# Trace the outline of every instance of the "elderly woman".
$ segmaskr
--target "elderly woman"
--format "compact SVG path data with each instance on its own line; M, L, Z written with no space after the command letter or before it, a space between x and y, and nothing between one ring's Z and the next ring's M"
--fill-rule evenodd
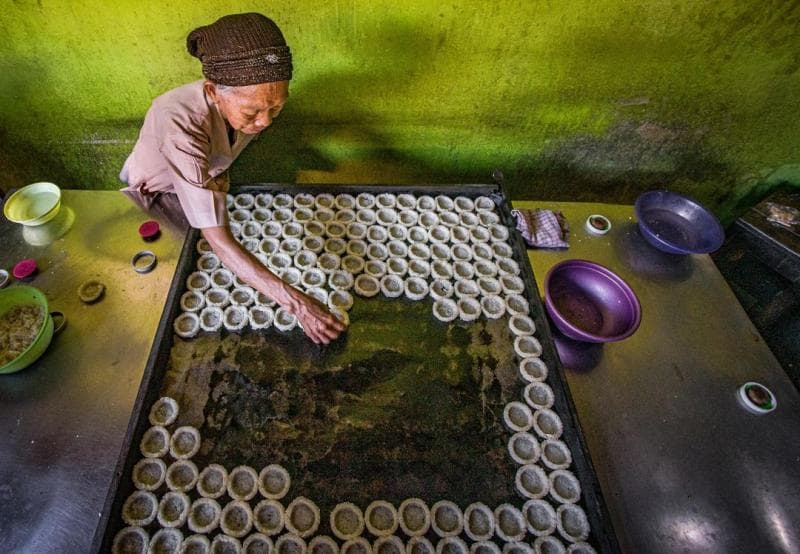
M233 237L228 225L226 194L229 188L227 169L246 146L278 116L288 98L288 86L292 73L291 55L282 33L274 22L261 14L247 13L226 16L209 25L194 30L187 36L187 47L191 55L200 59L205 79L172 90L155 99L145 118L137 143L124 165L119 178L130 186L121 190L145 209L168 216L177 212L190 225L199 229L223 263L245 282L270 297L297 317L306 334L315 342L328 344L344 330L344 325L319 302L284 282L264 266Z

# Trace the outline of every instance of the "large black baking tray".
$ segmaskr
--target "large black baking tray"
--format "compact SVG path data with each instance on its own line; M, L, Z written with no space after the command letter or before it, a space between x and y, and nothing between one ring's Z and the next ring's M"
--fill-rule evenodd
M533 319L537 327L537 335L543 347L542 357L550 369L548 381L554 392L555 400L553 409L560 415L564 426L563 440L567 443L573 455L572 469L582 483L582 504L585 509L592 529L589 541L599 552L615 552L619 549L566 382L563 368L556 353L533 273L528 262L524 243L516 231L508 200L501 187L495 185L416 186L365 186L331 185L300 186L276 184L236 186L232 193L286 192L292 195L299 192L318 193L395 193L463 195L473 197L485 194L494 200L503 223L511 230L509 241L514 251L514 257L520 264ZM187 234L134 406L132 415L98 528L93 541L93 551L109 552L116 532L124 526L120 516L122 504L134 489L129 475L140 456L138 446L144 432L149 427L148 416L149 406L170 386L168 374L175 337L172 328L173 321L180 312L179 299L185 288L186 277L194 270L197 256L195 245L200 236L199 230L190 230ZM498 486L495 478L478 479L468 473L473 469L448 460L445 466L465 473L441 479L430 485L433 493L447 492L463 509L469 501L482 501L494 506L500 501L521 504L513 495L513 486L509 489ZM348 348L341 344L322 349L314 346L297 331L293 331L291 337L276 334L267 339L279 343L293 355L310 359L314 363L324 358L327 352ZM308 496L327 484L331 495L341 496L341 487L331 485L354 481L345 472L340 476L327 475L328 482L303 481L293 474L302 492ZM321 463L315 466L319 474L340 473L335 466L355 459L359 471L369 472L376 464L369 465L358 452L350 452L326 465ZM384 493L391 502L405 489L388 478L371 481L370 488ZM321 531L325 531L329 504L324 497L320 504L323 514ZM374 450L382 456L392 445L382 436L380 448ZM343 500L354 500L364 508L366 495L353 494ZM365 312L362 317L376 318L376 309L382 313L385 308L373 305L373 313ZM493 490L478 491L474 488L476 482L481 482ZM486 434L482 441L497 440L497 432ZM376 375L362 371L360 379L373 379ZM506 473L501 463L489 468L501 473ZM232 464L249 462L234 454ZM351 450L360 448L357 440L347 445ZM462 449L469 454L469 441L465 440ZM385 467L404 468L401 462Z

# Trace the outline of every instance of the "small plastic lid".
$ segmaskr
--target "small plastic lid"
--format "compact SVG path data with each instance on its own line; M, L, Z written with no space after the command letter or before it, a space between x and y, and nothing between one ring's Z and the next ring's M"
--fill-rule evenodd
M764 414L773 411L777 406L777 401L773 393L765 386L756 382L747 382L738 388L738 397L745 408L749 411L756 414Z
M17 279L23 280L31 278L38 270L37 262L33 259L24 259L19 262L13 267L12 274Z
M140 225L138 231L141 237L145 240L152 240L158 237L160 230L160 226L158 222L154 220L150 220L145 222Z
M590 233L598 235L603 235L609 232L612 226L610 220L605 216L598 214L593 214L588 217L586 221L586 228Z
M88 304L94 303L103 296L105 289L105 285L99 281L95 280L87 280L80 285L78 291L78 295L81 301Z

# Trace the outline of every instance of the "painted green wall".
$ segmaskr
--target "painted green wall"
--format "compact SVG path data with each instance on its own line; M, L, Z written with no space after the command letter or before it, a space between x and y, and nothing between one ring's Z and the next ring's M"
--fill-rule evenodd
M773 185L800 182L800 74L800 3L780 0L527 0L441 2L364 0L271 2L174 0L164 1L17 0L4 2L0 22L0 187L5 189L43 178L71 188L117 189L116 176L136 136L151 99L167 89L201 77L199 63L184 50L186 32L229 12L262 11L279 22L294 52L296 71L289 105L274 126L233 166L233 181L443 183L488 182L493 168L502 168L513 197L631 202L641 190L664 186L696 195L726 219Z

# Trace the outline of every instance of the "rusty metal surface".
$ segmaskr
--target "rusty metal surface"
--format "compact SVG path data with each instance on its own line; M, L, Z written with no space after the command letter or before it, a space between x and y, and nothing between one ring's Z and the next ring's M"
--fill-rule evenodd
M500 418L505 403L519 398L521 390L506 318L469 324L442 324L432 317L430 303L378 298L356 300L347 334L331 348L316 348L298 329L285 333L274 330L213 333L174 343L161 394L177 399L182 411L175 425L193 425L200 430L204 445L193 460L200 467L215 462L231 468L245 463L259 470L269 462L284 465L293 477L291 495L311 497L326 514L343 498L365 507L373 500L382 499L398 504L407 497L420 497L430 504L444 497L464 506L477 500L495 506L514 498L513 477L516 467L506 453L508 434Z

